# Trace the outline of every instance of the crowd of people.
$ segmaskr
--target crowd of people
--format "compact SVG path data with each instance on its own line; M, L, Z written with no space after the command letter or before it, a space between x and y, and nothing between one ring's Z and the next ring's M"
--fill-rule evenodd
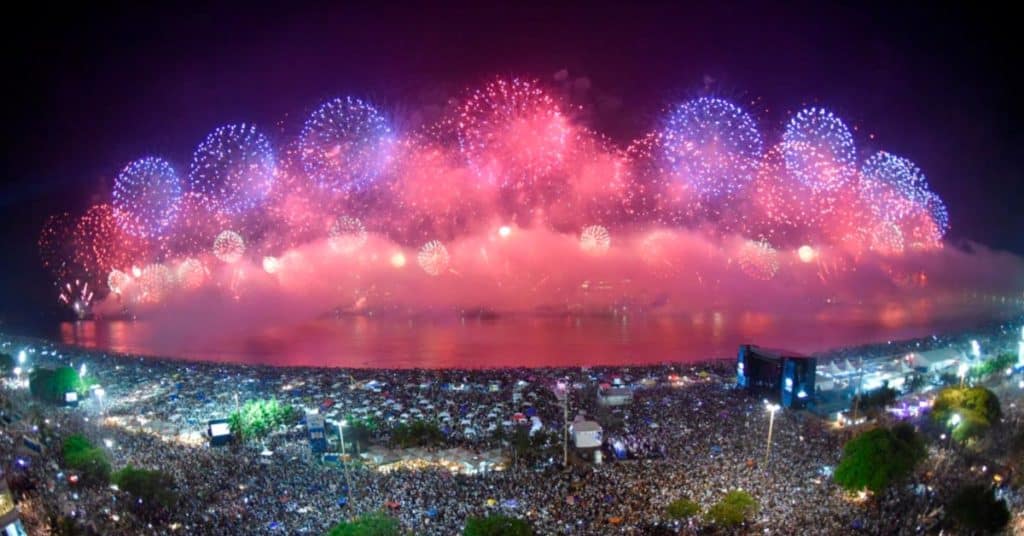
M5 424L0 430L0 455L29 533L43 534L62 517L95 534L164 534L178 530L198 534L323 534L337 522L380 509L396 517L404 529L415 534L456 534L469 517L498 513L523 518L540 534L647 534L659 529L686 534L700 531L701 519L669 520L665 508L673 499L688 498L706 509L732 490L746 490L760 504L745 530L769 534L919 534L941 518L941 506L967 474L947 468L966 463L955 450L933 445L924 467L912 479L867 502L842 492L830 477L849 433L808 412L782 411L775 415L769 451L769 414L761 401L735 388L731 363L566 369L507 369L478 371L294 369L195 363L88 352L36 340L0 338L0 352L28 351L26 367L63 363L85 370L102 384L104 392L75 408L48 407L32 400L21 382L7 380L2 393ZM496 448L508 453L506 462L496 469L469 474L438 467L381 470L367 459L344 470L314 454L300 422L260 440L224 447L210 447L204 435L208 419L225 416L246 400L272 398L335 421L346 419L373 423L372 444L388 446L395 425L423 420L438 423L444 439L432 449L460 447L477 453ZM60 458L60 440L77 432L104 448L115 470L128 465L159 470L173 476L179 501L157 521L140 514L132 497L120 489L76 483ZM605 463L596 464L573 452L567 469L560 464L563 414L586 415L604 426ZM547 444L533 447L559 453L544 460L514 463L507 431L521 422L530 427L540 421ZM596 390L611 382L634 390L629 404L611 409L597 403ZM860 356L893 354L934 339L861 348ZM29 436L44 446L41 453L25 452L20 441ZM568 408L563 408L556 386L569 386ZM1007 419L1020 420L1017 405L1006 405ZM1001 331L994 331L987 340L997 345Z

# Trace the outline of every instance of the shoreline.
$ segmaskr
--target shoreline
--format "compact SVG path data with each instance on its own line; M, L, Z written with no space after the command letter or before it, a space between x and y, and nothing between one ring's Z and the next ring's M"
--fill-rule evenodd
M706 356L696 359L675 359L645 360L632 363L608 363L596 362L578 365L522 366L434 367L321 366L254 363L225 360L206 359L188 356L177 356L127 352L69 344L46 337L8 333L0 329L0 341L13 340L29 341L33 344L43 344L59 348L66 352L76 352L120 359L138 359L160 364L247 368L257 370L270 370L323 373L332 371L349 372L360 371L390 373L433 371L459 373L483 373L491 371L546 371L602 369L652 368L674 366L712 366L735 361L735 355ZM941 341L958 337L968 332L987 331L1008 324L1019 324L1024 321L1019 315L1006 318L986 321L973 326L945 332L941 335L921 336L882 342L869 342L853 345L835 347L806 354L819 360L820 365L853 353L865 352L880 346L905 347L912 345L922 350L942 345ZM757 344L757 341L747 341L741 344Z

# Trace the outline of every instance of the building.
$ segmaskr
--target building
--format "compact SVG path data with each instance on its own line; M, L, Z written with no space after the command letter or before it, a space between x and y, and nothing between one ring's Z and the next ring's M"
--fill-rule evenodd
M208 421L207 426L207 434L210 446L222 446L231 442L232 436L229 419L213 419Z
M737 363L737 386L762 396L776 400L784 407L791 407L800 409L813 407L815 391L816 359L791 351L764 348L754 345L741 345L738 352Z
M323 415L310 413L306 415L306 423L309 441L312 452L318 454L327 451L327 440L325 428L325 420Z
M597 401L599 405L608 407L617 406L623 406L631 404L633 400L633 391L625 387L608 387L610 388L599 389L597 395Z
M912 353L909 360L915 368L922 372L940 374L944 372L955 373L959 363L966 361L966 357L964 353L953 348L941 348L939 349Z
M571 423L571 435L573 439L574 445L577 449L584 449L599 448L602 443L603 428L596 421L586 420L582 416L577 416L575 420Z
M0 477L0 535L5 536L28 536L19 518L19 515L15 501L9 489L5 478Z

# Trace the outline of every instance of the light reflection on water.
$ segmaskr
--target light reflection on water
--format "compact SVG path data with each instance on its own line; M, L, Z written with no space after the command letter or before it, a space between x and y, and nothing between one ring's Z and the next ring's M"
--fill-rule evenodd
M809 352L870 342L918 337L967 325L964 320L941 320L890 309L870 314L855 311L825 315L782 316L757 312L707 312L684 316L576 317L508 316L490 320L450 318L381 319L360 316L325 320L263 330L256 333L225 333L203 338L191 333L176 333L170 327L142 321L87 321L60 324L58 338L63 343L127 353L238 363L295 366L407 368L456 368L612 365L689 361L732 356L742 342Z

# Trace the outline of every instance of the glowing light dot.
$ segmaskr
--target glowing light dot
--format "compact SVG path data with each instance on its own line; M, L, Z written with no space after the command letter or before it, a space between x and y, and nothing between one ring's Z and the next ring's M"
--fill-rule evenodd
M598 225L592 225L584 228L581 233L580 238L580 246L584 251L594 254L601 254L605 253L609 250L611 243L611 238L609 232L605 227Z
M509 226L505 225L506 226L501 226L498 231L499 236L503 238L508 238L511 234L511 229Z
M402 268L406 265L407 261L405 255L401 252L396 252L391 256L390 261L391 265L395 268Z
M236 232L229 230L224 230L216 237L213 247L213 252L216 257L225 263L232 264L240 260L245 252L245 246L244 239Z
M423 246L417 256L417 260L422 269L428 274L434 276L440 275L448 269L450 257L446 247L440 241L432 240Z
M265 256L262 261L262 265L265 272L269 274L274 274L278 272L280 268L280 261L278 258L271 256Z
M141 268L137 266L133 266L132 269L132 275L137 278L141 276L142 272Z
M816 252L811 246L807 245L802 245L797 251L798 256L801 262L808 263L812 262L816 256Z

